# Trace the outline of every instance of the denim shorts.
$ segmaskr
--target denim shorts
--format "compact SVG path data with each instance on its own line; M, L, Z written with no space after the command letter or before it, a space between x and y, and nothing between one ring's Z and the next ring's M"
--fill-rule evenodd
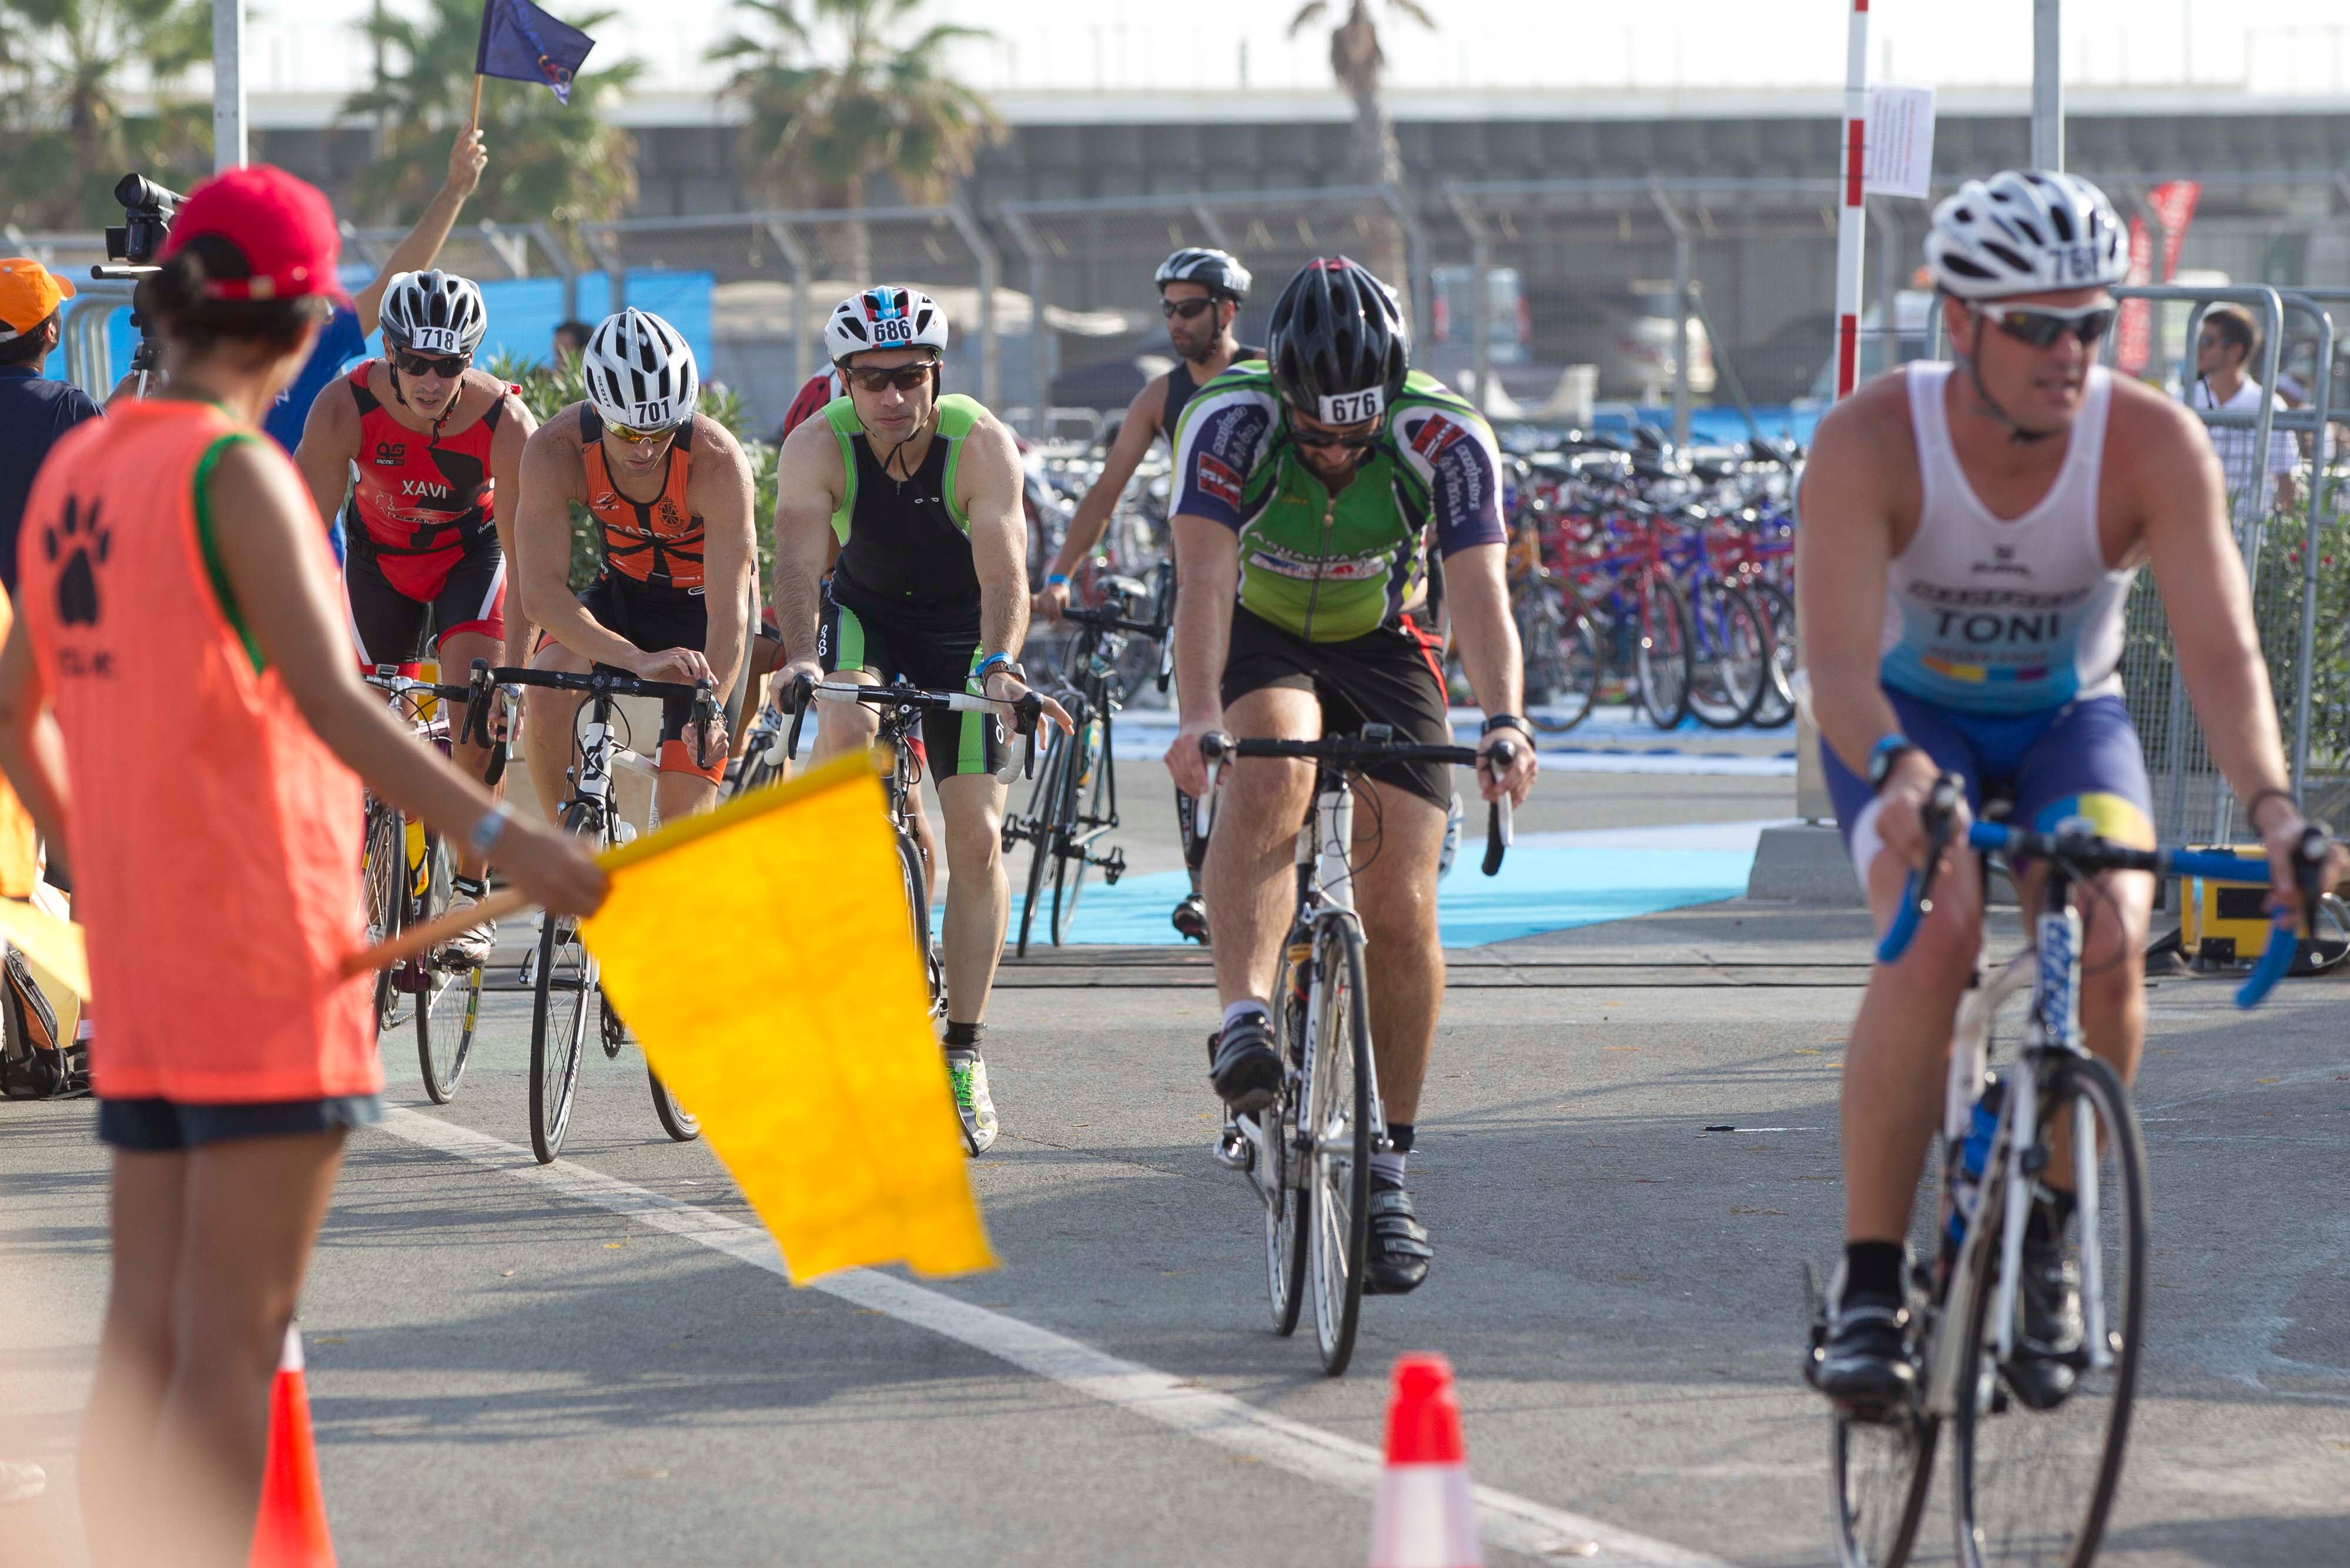
M100 1142L131 1152L175 1152L207 1144L252 1137L299 1135L373 1126L381 1120L384 1109L380 1096L362 1095L245 1103L186 1103L160 1098L100 1099L97 1133Z

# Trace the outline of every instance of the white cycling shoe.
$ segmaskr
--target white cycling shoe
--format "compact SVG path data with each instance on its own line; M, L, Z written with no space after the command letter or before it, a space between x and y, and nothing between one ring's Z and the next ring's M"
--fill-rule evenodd
M998 1137L998 1123L989 1089L985 1060L978 1053L950 1050L946 1057L950 1080L968 1152L975 1156L992 1148Z

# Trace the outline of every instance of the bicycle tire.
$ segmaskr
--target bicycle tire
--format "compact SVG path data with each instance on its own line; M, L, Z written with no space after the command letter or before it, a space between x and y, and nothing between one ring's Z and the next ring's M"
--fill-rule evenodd
M1295 994L1295 967L1288 954L1296 938L1284 945L1274 988L1274 1047L1284 1065L1284 1078L1277 1100L1259 1115L1272 1118L1268 1136L1261 1143L1266 1159L1257 1173L1260 1195L1263 1201L1268 1296L1274 1333L1285 1338L1295 1332L1305 1297L1311 1206L1305 1189L1293 1179L1301 1104L1302 1079L1294 1067L1304 1057L1305 1004Z
M1056 947L1066 944L1086 878L1091 867L1087 846L1073 842L1070 835L1065 832L1055 867L1050 927L1053 944ZM1074 821L1076 795L1085 791L1091 791L1087 815L1097 821L1106 820L1106 810L1112 763L1107 753L1106 730L1097 723L1091 730L1092 776L1088 783L1073 766L1070 788L1071 808L1068 820Z
M1310 1254L1318 1345L1326 1376L1341 1376L1349 1364L1358 1324L1367 1246L1372 1064L1361 930L1349 918L1326 921L1315 935L1314 1003L1318 1012L1305 1089L1309 1117Z
M399 810L385 801L370 800L363 851L363 899L368 945L372 946L397 935L404 913L403 877L399 868L405 866L404 821ZM374 1005L379 1034L390 1026L396 1015L397 1002L391 965L377 970L374 984Z
M1952 1506L1959 1562L1965 1568L2005 1568L2026 1563L2085 1568L2095 1561L2118 1487L2143 1352L2149 1236L2145 1153L2139 1125L2118 1077L2106 1063L2084 1055L2061 1059L2049 1075L2049 1126L2075 1104L2087 1104L2099 1125L2099 1268L2110 1299L2105 1319L2112 1363L2101 1370L2076 1364L2078 1382L2064 1402L2044 1412L2029 1411L2012 1393L2008 1374L1988 1362L1996 1269L1981 1270L1955 1321L1964 1335L1962 1366L1980 1369L1961 1394L1953 1424L1957 1447ZM2085 1500L2067 1485L2066 1460L2088 1471ZM2050 1521L2063 1521L2069 1511L2077 1522L2067 1535L2049 1539ZM1986 1173L1984 1211L1997 1223L1991 1199L1999 1185ZM2076 1217L2071 1248L2077 1249L2083 1223Z
M900 827L894 836L901 875L901 888L908 900L910 933L923 970L929 994L931 1016L936 1018L945 1015L946 995L943 971L930 929L927 880L919 846L910 833Z
M1794 598L1776 585L1758 578L1742 585L1765 617L1770 638L1771 658L1768 678L1750 721L1755 727L1772 730L1793 721L1795 712L1791 678L1799 653Z
M1768 682L1771 649L1766 620L1749 596L1740 587L1720 578L1705 578L1684 596L1690 607L1692 638L1690 711L1704 726L1726 731L1747 724Z
M543 918L535 977L529 1088L529 1116L533 1152L541 1164L551 1163L558 1155L573 1106L582 1065L588 1013L598 990L594 961L580 935L577 921L548 913ZM592 806L575 801L564 811L565 830L592 836L596 823Z
M1587 616L1555 585L1538 585L1526 595L1520 614L1522 644L1525 650L1527 718L1544 733L1563 733L1575 728L1588 715L1596 700L1601 667L1598 639Z
M1031 801L1032 810L1023 832L1033 846L1019 921L1015 955L1027 957L1035 917L1040 903L1046 874L1063 829L1061 775L1067 760L1067 738L1055 728L1047 745L1046 755Z
M416 1040L420 1068L428 1097L436 1105L451 1102L468 1064L477 1022L483 968L478 964L453 971L440 965L435 955L426 954L413 960L426 981L415 1000ZM427 836L428 880L417 917L429 920L447 910L452 898L453 858L445 840L436 834Z
M1652 576L1645 581L1634 607L1637 617L1633 654L1637 691L1654 725L1664 732L1675 729L1689 713L1692 675L1692 631L1689 609L1677 587L1664 578Z
M655 1069L648 1062L647 1072L657 1116L668 1136L675 1142L691 1142L701 1137L701 1125L697 1116L684 1106L667 1087Z

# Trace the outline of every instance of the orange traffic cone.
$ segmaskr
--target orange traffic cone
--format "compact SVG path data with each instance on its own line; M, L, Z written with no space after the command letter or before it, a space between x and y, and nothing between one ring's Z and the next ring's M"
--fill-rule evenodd
M265 1470L249 1568L335 1568L336 1561L329 1536L308 1412L302 1346L297 1327L289 1323L271 1397L270 1424Z
M1458 1407L1449 1362L1440 1355L1420 1354L1400 1356L1393 1369L1385 1467L1376 1501L1367 1568L1482 1568L1482 1562Z

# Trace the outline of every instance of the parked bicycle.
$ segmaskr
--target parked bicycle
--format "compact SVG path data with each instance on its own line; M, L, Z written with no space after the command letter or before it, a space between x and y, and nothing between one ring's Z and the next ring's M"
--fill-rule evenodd
M1908 1403L1891 1408L1838 1408L1834 1417L1831 1488L1840 1563L1846 1568L1896 1568L1909 1559L1922 1519L1941 1428L1951 1427L1957 1558L1963 1568L2057 1563L2085 1568L2095 1559L2118 1485L2144 1351L2148 1293L2149 1198L2141 1129L2117 1073L2085 1049L2078 1017L2083 923L2074 895L2096 873L2116 869L2266 884L2267 864L2222 852L2130 848L2096 836L2083 821L2039 834L1993 820L1972 825L1966 843L1979 853L2047 866L2032 946L1969 992L1956 1021L1943 1127L1943 1184L1934 1249L1906 1270L1908 1342L1920 1373ZM2022 1251L2036 1189L2068 1188L2075 1202L2062 1259L2078 1276L2082 1312L2077 1344L2026 1350L2022 1344ZM2299 945L2291 930L2277 929L2237 1002L2255 1007L2291 966ZM1905 950L1928 905L1929 885L1914 876L1877 956L1890 963ZM2016 1059L1990 1072L1994 1020L2002 1001L2029 994ZM1929 866L1939 862L1962 791L1946 774L1928 807ZM2304 907L2314 908L2329 848L2324 829L2312 826L2297 857ZM1811 1365L1824 1354L1825 1303L1806 1270L1814 1307Z
M1299 833L1296 854L1297 909L1274 988L1274 1045L1286 1067L1278 1096L1262 1114L1240 1116L1237 1161L1263 1204L1266 1272L1274 1330L1285 1337L1297 1327L1310 1276L1318 1347L1328 1376L1343 1374L1351 1357L1362 1298L1369 1220L1370 1155L1389 1148L1368 1021L1363 929L1353 901L1354 774L1384 761L1430 761L1475 767L1481 760L1473 748L1399 742L1388 725L1369 724L1358 735L1302 741L1202 736L1209 786L1200 804L1200 833L1211 833L1216 778L1227 760L1249 757L1305 758L1316 763L1314 811ZM1505 794L1491 806L1483 872L1495 875L1512 837L1511 805ZM1506 771L1515 748L1503 741L1492 747L1492 766Z

